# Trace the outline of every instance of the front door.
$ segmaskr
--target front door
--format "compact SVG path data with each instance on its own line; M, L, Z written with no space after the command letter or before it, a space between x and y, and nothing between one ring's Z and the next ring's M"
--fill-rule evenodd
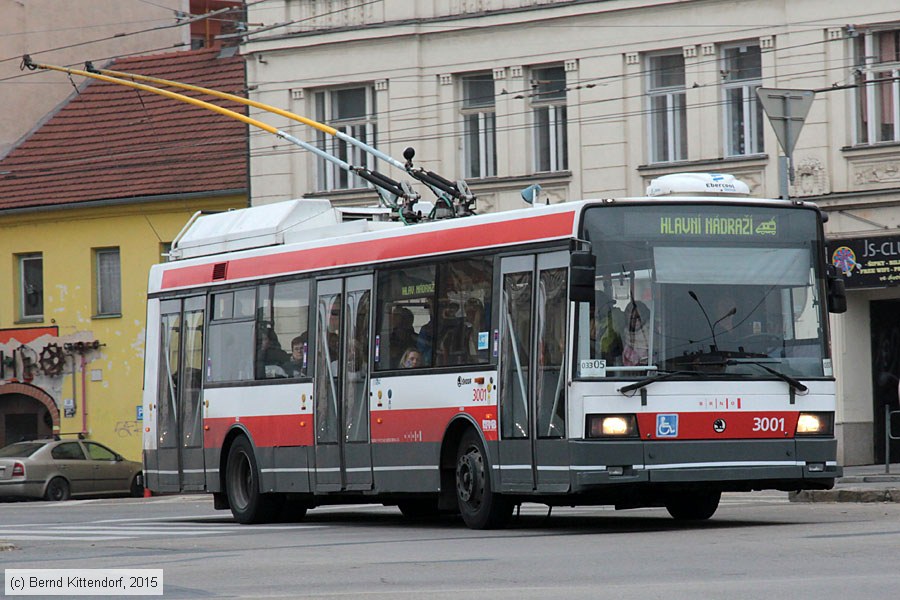
M316 354L316 491L367 490L373 486L369 413L369 372L368 365L371 322L371 304L372 274L319 282L317 295Z
M205 296L161 302L160 380L157 404L158 460L158 487L152 486L160 491L203 491L205 482L202 425L203 329L205 308Z
M567 278L568 252L554 252L543 254L503 258L501 265L501 305L500 420L501 424L500 463L501 488L506 491L566 492L569 488L568 450L566 441L565 360L567 345Z

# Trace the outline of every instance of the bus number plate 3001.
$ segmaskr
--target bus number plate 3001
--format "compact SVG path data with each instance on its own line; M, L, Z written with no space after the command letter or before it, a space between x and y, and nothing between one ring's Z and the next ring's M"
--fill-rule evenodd
M579 364L579 372L582 377L606 377L606 368L607 364L605 359L587 359L585 360L581 360Z

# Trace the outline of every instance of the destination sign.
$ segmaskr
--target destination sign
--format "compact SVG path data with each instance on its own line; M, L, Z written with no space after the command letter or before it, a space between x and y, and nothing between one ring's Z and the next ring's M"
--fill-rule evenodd
M775 243L814 243L818 237L817 228L818 214L813 208L786 206L758 206L735 204L671 204L664 204L615 206L590 208L586 212L584 224L586 238L594 242L611 243L615 240L639 240L646 243L716 243L766 246Z
M435 287L434 281L423 283L413 284L402 286L401 291L401 295L405 297L413 296L417 296L434 293Z
M777 224L774 218L761 221L753 216L715 216L659 216L659 233L663 235L718 236L773 236L777 234Z

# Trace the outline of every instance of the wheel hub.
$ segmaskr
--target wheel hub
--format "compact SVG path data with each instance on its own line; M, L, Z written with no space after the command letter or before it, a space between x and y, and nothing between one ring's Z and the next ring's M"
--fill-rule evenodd
M459 458L457 465L457 488L460 500L469 503L479 503L480 499L482 487L483 469L483 461L479 452L469 452Z

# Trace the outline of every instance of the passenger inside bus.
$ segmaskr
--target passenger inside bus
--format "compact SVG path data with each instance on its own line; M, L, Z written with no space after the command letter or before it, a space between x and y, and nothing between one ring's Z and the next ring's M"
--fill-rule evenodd
M258 331L256 363L257 379L280 378L289 376L284 366L289 362L289 355L283 350L273 329L267 325L260 324Z
M644 302L639 300L630 302L625 311L628 321L623 342L622 358L623 364L629 366L646 365L649 356L650 336L650 310Z
M470 361L479 357L479 352L486 355L487 349L479 350L478 344L479 340L479 334L483 331L485 318L484 313L485 309L483 303L478 298L470 297L465 301L465 321L467 345L467 351Z
M400 367L406 369L416 368L422 366L422 356L418 349L414 347L409 347L404 352L400 363Z
M403 306L396 306L392 309L391 316L391 330L389 338L389 343L391 362L392 368L399 368L404 351L410 347L416 347L417 343L417 335L413 327L414 317L412 312L407 308Z
M596 311L591 315L591 323L592 357L605 359L608 365L621 365L624 348L622 337L626 322L625 314L620 308L616 307L615 303L609 295L603 292L598 292L598 299Z
M468 349L466 323L459 313L460 309L459 303L454 301L447 301L441 305L441 317L439 323L439 332L435 366L464 364L468 362Z
M288 369L288 376L293 377L297 377L306 375L306 369L308 345L308 333L305 332L300 335L295 337L291 342L291 352L290 359L287 365Z

